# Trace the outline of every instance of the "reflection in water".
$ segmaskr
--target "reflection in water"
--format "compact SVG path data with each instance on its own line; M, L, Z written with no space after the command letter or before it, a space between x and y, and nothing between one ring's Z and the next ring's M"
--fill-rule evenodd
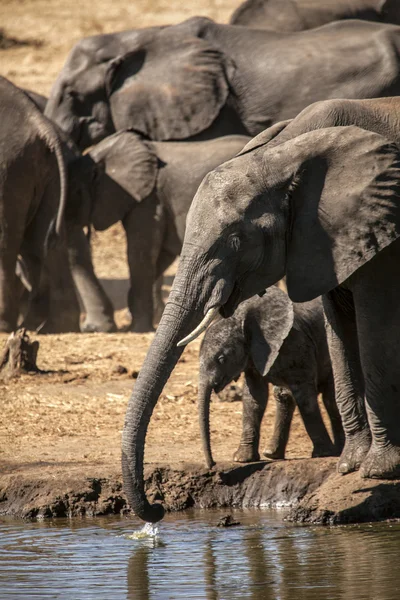
M235 515L243 524L238 527L222 529L216 527L221 512L198 511L179 515L169 515L160 527L159 537L134 540L126 538L132 531L132 522L118 518L30 523L0 520L0 600L35 598L56 598L68 600L104 599L151 600L177 599L234 600L398 600L400 596L400 576L397 564L400 551L400 524L365 525L333 528L297 527L284 524L275 513L246 511Z
M130 558L128 563L127 586L127 600L150 600L150 584L148 564L149 556L151 549L144 545L143 545L135 551Z

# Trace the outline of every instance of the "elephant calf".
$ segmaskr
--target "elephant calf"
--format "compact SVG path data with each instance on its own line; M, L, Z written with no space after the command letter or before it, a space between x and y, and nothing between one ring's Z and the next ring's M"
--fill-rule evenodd
M200 426L207 467L214 466L210 445L209 410L211 391L219 392L244 371L245 377L242 436L238 450L233 454L236 462L252 462L260 459L258 449L261 423L268 400L268 383L274 384L277 409L273 436L269 447L263 454L271 458L284 458L295 402L299 408L306 429L313 443L313 456L339 455L343 447L344 437L340 416L335 402L333 378L327 343L321 298L301 304L293 304L285 293L276 287L270 287L262 298L256 296L242 303L231 317L217 322L209 327L202 342L200 354L199 395ZM331 421L334 443L332 443L322 419L317 400L318 393L322 393L323 401Z

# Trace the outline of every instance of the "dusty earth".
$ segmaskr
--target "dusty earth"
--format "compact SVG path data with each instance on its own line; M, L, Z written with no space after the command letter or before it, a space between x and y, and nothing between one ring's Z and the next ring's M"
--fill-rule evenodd
M122 230L117 226L93 238L93 254L97 273L114 302L120 332L115 334L32 336L40 341L38 365L43 372L0 382L0 513L31 517L118 512L127 505L121 489L120 456L120 439L126 405L152 336L125 333L126 317L127 268ZM187 348L163 393L154 413L148 434L145 459L149 491L153 498L160 498L171 510L188 506L291 504L304 497L304 503L291 515L294 519L318 522L328 522L400 516L400 509L396 502L397 487L387 483L372 485L360 481L357 475L342 479L334 474L334 459L309 460L311 446L297 412L294 419L287 456L290 460L237 467L230 462L239 440L241 417L241 402L214 401L212 405L212 439L217 468L211 472L204 468L197 420L196 399L199 342L195 342ZM182 3L175 0L96 0L92 2L49 0L0 0L0 73L19 85L47 95L72 45L83 36L151 25L178 22L192 15L206 15L225 22L240 0L202 0ZM264 421L261 449L271 433L274 407L272 399ZM389 487L394 499L390 505L381 500ZM0 347L6 342L6 335L0 337ZM170 284L173 267L165 283Z

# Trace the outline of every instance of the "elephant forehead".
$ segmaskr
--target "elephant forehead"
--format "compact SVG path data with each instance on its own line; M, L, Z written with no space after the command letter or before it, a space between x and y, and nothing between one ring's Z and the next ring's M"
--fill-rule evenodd
M234 204L239 211L245 209L250 201L262 191L263 182L260 169L254 164L248 161L237 158L224 164L208 174L204 181L204 185L206 193L210 194L217 205Z

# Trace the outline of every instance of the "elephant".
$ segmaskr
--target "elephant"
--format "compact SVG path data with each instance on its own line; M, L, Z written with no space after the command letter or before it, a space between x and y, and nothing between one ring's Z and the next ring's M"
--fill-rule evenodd
M106 45L105 59L98 63L99 40L82 42L89 53L73 50L51 92L45 114L67 132L81 148L92 144L113 131L132 128L153 140L203 140L230 134L256 135L272 124L295 116L312 102L333 98L365 98L395 95L400 92L398 50L400 43L400 30L397 26L363 21L347 21L332 23L314 30L295 33L283 33L215 23L205 17L195 17L177 25L132 32L132 39L126 31L124 49L118 43Z
M166 269L180 253L185 231L186 216L198 186L206 173L238 153L250 139L243 136L229 136L201 142L153 142L132 131L122 131L107 138L91 149L89 153L78 158L70 167L69 173L74 185L80 186L82 181L87 182L87 201L91 206L86 208L83 200L78 201L77 213L84 211L86 217L71 217L71 221L79 221L101 232L120 220L126 232L130 275L130 289L128 297L128 306L133 319L132 328L135 332L153 331L154 312L153 303L153 287ZM85 329L103 330L103 319L93 317L94 311L91 307L97 299L97 306L102 306L102 298L85 292L85 282L94 273L89 253L84 257L84 243L81 239L74 261L81 260L80 269L81 280L76 282L87 313L91 316ZM78 270L73 265L73 275Z
M3 116L0 129L1 143L0 204L1 208L0 265L0 330L8 332L15 329L19 314L20 285L17 276L19 255L25 267L33 293L38 289L44 263L54 264L52 257L60 251L64 235L63 231L67 197L67 180L66 165L61 140L55 129L26 94L6 79L0 77L0 109Z
M237 156L207 174L199 187L188 214L184 242L177 274L161 320L128 403L122 439L122 465L125 491L133 511L145 521L156 522L164 516L161 504L150 505L144 492L143 473L144 444L150 417L160 394L187 343L206 329L216 316L230 317L240 303L270 287L285 276L289 296L293 302L307 302L322 295L327 328L328 345L333 369L336 398L345 434L345 445L338 462L338 471L344 474L359 469L363 478L397 478L400 474L400 405L398 401L400 348L397 332L400 326L400 307L397 290L400 255L400 147L383 135L352 125L313 130L271 147L273 140L283 128L276 127L255 144L251 141Z
M206 463L209 468L215 465L211 452L209 422L210 394L214 390L217 394L244 371L245 377L241 440L233 459L237 462L250 462L260 460L259 450L260 428L269 395L268 383L274 384L277 409L273 436L270 445L263 454L269 458L284 459L293 414L296 403L313 446L312 457L339 455L343 447L344 434L340 416L336 404L332 369L328 349L321 297L302 304L292 303L286 293L272 285L261 298L256 296L240 304L232 316L214 323L207 329L200 348L199 369L199 409L201 434ZM320 392L331 423L334 440L332 443L322 418L318 402Z
M230 24L251 27L257 29L269 29L284 32L290 32L301 31L315 28L330 22L345 19L359 19L387 23L400 24L400 10L397 0L335 0L335 2L328 0L245 0L234 12L230 19Z

